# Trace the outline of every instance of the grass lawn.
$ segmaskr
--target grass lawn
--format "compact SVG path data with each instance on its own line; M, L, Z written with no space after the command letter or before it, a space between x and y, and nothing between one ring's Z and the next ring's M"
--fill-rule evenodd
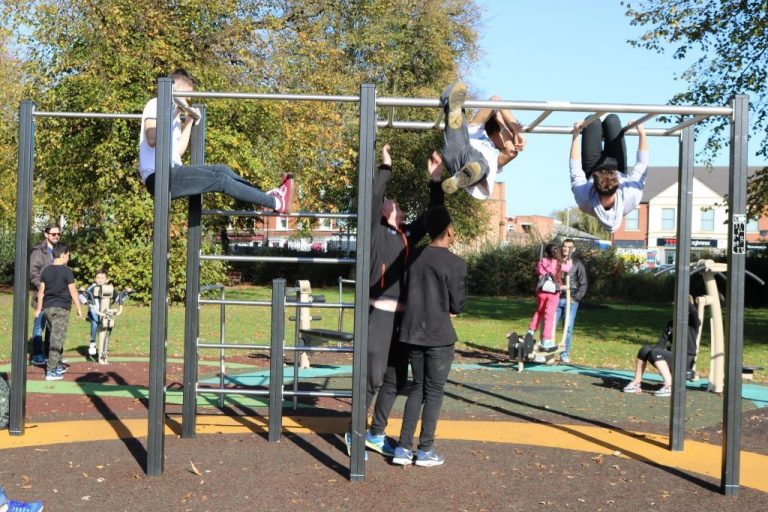
M631 369L638 349L643 343L655 343L672 314L672 306L668 304L646 305L612 303L594 304L587 302L580 305L576 321L571 358L574 363L600 367ZM505 298L471 297L466 312L453 321L462 345L502 352L506 350L506 333L510 331L525 332L534 308L534 297L513 297ZM145 356L149 354L149 308L135 305L129 302L122 316L118 317L111 341L111 354ZM226 313L225 339L227 343L268 343L270 315L268 307L227 306ZM746 365L768 368L768 309L746 309L744 321L744 361ZM168 357L181 357L183 353L184 306L176 305L169 310ZM9 361L12 324L12 295L4 292L0 297L0 360ZM73 313L70 320L66 350L71 355L88 348L89 322L79 321ZM200 338L208 343L219 340L219 306L208 305L201 308ZM227 299L269 300L271 289L263 287L240 287L227 290ZM323 316L313 326L337 329L338 311L325 309L314 309L313 314ZM697 364L700 371L709 367L709 321L705 318L701 352ZM325 294L328 303L338 301L338 289L330 288L313 292ZM293 341L294 323L286 321L286 337L289 344ZM344 330L351 330L353 311L345 311ZM756 373L756 379L767 383L766 371ZM344 302L353 301L353 293L344 294ZM289 308L288 316L294 314Z

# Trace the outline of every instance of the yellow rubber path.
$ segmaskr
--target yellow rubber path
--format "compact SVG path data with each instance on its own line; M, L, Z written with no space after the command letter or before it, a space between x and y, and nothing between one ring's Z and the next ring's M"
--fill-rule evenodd
M494 442L573 450L599 454L615 455L708 476L716 480L721 479L721 446L690 440L685 441L684 451L674 452L668 450L668 437L660 435L609 429L594 426L555 424L537 424L514 422L440 420L436 436L441 439ZM148 423L146 419L125 420L94 420L27 423L24 436L10 436L7 430L0 431L0 450L76 442L114 440L125 438L147 438ZM197 423L197 434L237 434L266 432L268 419L263 417L230 417L214 415L199 415ZM349 420L344 418L301 417L284 417L282 431L300 434L341 434L347 429ZM740 485L768 493L768 455L741 451ZM182 424L170 415L166 425L166 435L180 435ZM399 432L400 419L391 419L389 432Z

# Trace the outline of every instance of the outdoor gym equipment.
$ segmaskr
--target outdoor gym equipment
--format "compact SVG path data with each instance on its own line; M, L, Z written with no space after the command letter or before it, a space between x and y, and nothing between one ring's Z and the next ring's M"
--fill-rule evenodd
M525 362L543 363L549 366L557 364L557 358L565 349L565 341L567 336L570 317L570 307L571 303L570 290L570 274L566 273L565 282L566 305L561 340L554 351L543 351L533 338L529 337L521 337L515 332L508 333L507 338L508 355L510 359L517 362L517 371L521 373L524 369ZM555 332L552 338L556 338Z
M82 303L87 304L91 313L99 320L99 327L97 333L97 350L93 353L89 350L89 355L96 356L98 364L108 364L109 342L116 318L122 314L124 304L127 298L134 290L127 288L120 292L114 298L114 287L110 284L96 285L89 289L83 289L79 291Z
M163 473L168 319L168 274L172 111L174 95L184 97L256 100L349 102L359 105L358 195L357 200L357 249L354 260L356 279L355 296L352 413L352 453L349 477L354 481L364 480L365 389L370 251L370 217L377 128L416 129L440 129L439 123L395 120L395 108L441 108L438 98L377 97L374 84L362 84L358 95L345 96L219 92L173 92L171 78L159 78L157 86L157 131L153 227L148 426L146 473L155 477ZM540 113L524 129L526 133L572 134L571 126L542 126L543 121L557 111L593 115L600 112L640 113L639 124L661 115L681 116L677 125L667 128L646 128L647 136L678 136L680 143L675 303L674 325L686 325L689 288L693 174L695 125L710 116L727 116L730 121L729 227L727 297L728 332L726 382L723 404L723 461L720 488L725 495L737 495L739 483L741 402L742 386L744 283L749 100L746 95L736 95L728 106L696 106L466 100L465 108L513 109ZM17 192L11 380L10 435L24 435L27 379L26 356L29 313L28 296L30 240L34 160L35 122L42 117L141 120L141 114L35 111L36 103L26 100L21 103L19 117ZM184 408L193 408L195 399L194 379L187 372L197 371L195 346L198 332L197 324L202 204L201 196L189 197L185 342ZM670 450L682 451L685 431L685 358L675 356L670 414ZM200 105L202 119L193 129L191 144L191 164L204 163L205 120L204 105ZM273 288L272 340L282 346L285 328L276 323L283 311L273 298L284 296L284 281ZM283 389L270 389L269 436L279 438L280 424L272 416L273 403L281 403ZM282 372L282 354L273 354L271 372ZM675 336L675 354L685 354L685 339ZM387 108L389 119L377 120L377 107ZM303 262L316 259L278 258L273 260ZM195 435L184 420L183 436ZM265 212L250 212L265 217Z
M698 315L702 320L696 337L697 356L699 351L701 337L704 326L703 320L706 306L711 308L710 321L710 346L711 354L708 384L708 391L722 393L724 388L725 366L725 343L721 305L721 297L716 280L716 276L723 278L728 266L724 263L717 263L710 259L700 260L692 266L691 274L701 273L705 285L706 295L700 296L695 299L698 306ZM763 280L745 269L745 274L763 286ZM694 360L693 372L695 377L696 366ZM750 367L751 373L756 369Z

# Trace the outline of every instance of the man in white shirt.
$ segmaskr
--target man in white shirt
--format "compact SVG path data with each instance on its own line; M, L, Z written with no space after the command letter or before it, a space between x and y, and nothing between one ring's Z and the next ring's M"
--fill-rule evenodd
M626 151L624 144L624 132L616 114L611 114L599 123L595 121L584 128L580 121L574 125L573 136L569 161L572 192L580 210L597 218L603 227L610 232L615 232L620 228L623 217L637 207L642 197L647 175L648 155L647 137L643 125L637 125L639 140L636 164L631 173L625 174ZM602 147L604 139L606 147Z
M185 98L175 97L176 106L173 113L172 142L172 160L170 182L171 199L196 195L209 192L222 192L236 199L269 208L281 213L286 213L290 211L293 182L291 175L284 174L278 187L269 191L264 192L239 176L230 168L224 164L201 165L183 165L182 156L187 149L194 120L200 116L196 109L189 107ZM140 150L139 167L142 180L150 193L154 196L156 126L157 118L157 97L146 103L142 116L139 150ZM169 75L174 81L173 88L174 92L192 92L196 84L195 78L184 69L177 69Z

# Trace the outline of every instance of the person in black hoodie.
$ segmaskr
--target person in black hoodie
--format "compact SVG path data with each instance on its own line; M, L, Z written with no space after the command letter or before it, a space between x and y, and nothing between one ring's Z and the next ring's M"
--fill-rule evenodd
M388 442L384 433L390 413L398 392L407 382L407 355L392 340L397 334L397 328L405 304L403 300L403 278L405 267L411 259L416 246L426 235L423 214L411 223L404 223L405 215L397 202L385 197L385 190L392 174L392 163L389 144L385 144L382 149L381 163L373 183L373 209L371 219L371 258L369 303L366 410L370 408L378 391L372 426L366 433L366 447L387 456L392 456L395 450ZM443 168L442 159L437 152L433 152L427 163L430 195L429 207L444 204L444 195L440 181ZM347 450L351 454L351 432L346 432L345 439Z
M407 349L413 377L413 383L406 402L399 442L392 460L393 464L406 465L414 462L413 441L417 422L421 416L421 430L415 460L415 465L428 467L444 464L444 458L436 452L433 445L436 427L442 404L444 389L453 359L457 337L450 317L461 313L466 303L468 286L466 262L448 249L455 239L456 233L447 210L443 205L429 209L425 216L425 224L432 240L431 244L418 250L406 273L406 308L400 325L399 344Z
M663 380L663 386L652 393L657 397L667 397L671 395L672 378L670 367L673 363L672 342L672 331L673 323L670 319L665 330L656 345L645 345L638 351L634 379L622 389L625 393L642 393L641 384L644 371L649 362L658 370ZM691 370L696 354L696 340L700 322L697 309L693 302L693 298L689 295L689 308L686 370Z

